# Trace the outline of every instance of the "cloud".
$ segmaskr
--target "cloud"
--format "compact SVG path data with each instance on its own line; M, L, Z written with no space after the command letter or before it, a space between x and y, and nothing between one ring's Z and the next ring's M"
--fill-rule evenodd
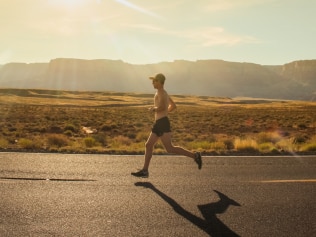
M172 37L181 38L182 42L186 42L186 45L190 46L205 47L211 47L219 45L229 46L233 46L239 44L255 43L259 43L261 41L251 36L243 35L238 35L227 32L224 28L220 27L203 27L195 29L176 30L172 30L148 24L129 24L124 26L137 30L141 30L142 32L146 32L152 34L157 34L157 36L168 37Z
M229 10L246 6L261 4L262 4L266 3L270 1L275 1L273 0L264 0L266 1L260 0L233 0L235 1L229 0L215 0L208 2L204 5L204 10L208 12L212 12L223 11Z
M260 41L255 38L250 36L237 35L226 32L224 28L218 27L207 27L203 28L184 31L182 32L178 32L178 36L181 37L188 39L190 43L193 47L194 46L210 47L218 45L233 46L238 44L253 43L257 43Z

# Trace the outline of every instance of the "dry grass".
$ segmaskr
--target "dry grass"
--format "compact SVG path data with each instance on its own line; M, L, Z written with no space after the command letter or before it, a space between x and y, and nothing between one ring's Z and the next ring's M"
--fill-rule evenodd
M237 138L234 143L234 146L236 150L244 152L253 152L258 151L258 143L254 140L249 138L243 139Z
M21 150L59 152L86 152L128 154L144 154L144 143L145 143L153 122L153 116L147 112L147 108L153 101L153 95L141 94L93 92L71 92L39 90L0 90L0 150ZM315 152L316 140L314 136L316 129L316 103L309 102L287 101L235 100L224 98L184 96L177 95L172 97L178 105L177 111L170 114L173 132L174 144L190 149L212 154L224 154L232 152L254 153ZM98 132L94 134L86 134L81 127L88 127ZM157 144L155 152L161 154L165 153L162 144Z

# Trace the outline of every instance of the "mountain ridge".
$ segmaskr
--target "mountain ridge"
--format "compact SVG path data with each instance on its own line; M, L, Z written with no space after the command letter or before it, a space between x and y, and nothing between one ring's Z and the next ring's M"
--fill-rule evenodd
M303 100L314 101L316 96L316 60L305 60L295 61L281 65L263 65L245 62L232 62L214 59L193 61L183 60L176 60L172 62L164 62L140 65L127 63L121 60L97 59L92 60L65 58L56 58L47 63L8 63L0 66L0 87L5 88L32 89L41 89L83 91L114 91L144 93L152 93L153 89L148 77L158 72L166 74L166 88L170 94L183 94L228 97L250 97L257 98Z

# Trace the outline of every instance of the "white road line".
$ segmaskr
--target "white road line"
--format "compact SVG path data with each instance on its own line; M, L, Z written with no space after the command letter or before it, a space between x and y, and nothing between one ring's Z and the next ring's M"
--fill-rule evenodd
M265 180L257 181L253 181L251 182L267 183L311 183L316 182L316 179L301 179L299 180Z

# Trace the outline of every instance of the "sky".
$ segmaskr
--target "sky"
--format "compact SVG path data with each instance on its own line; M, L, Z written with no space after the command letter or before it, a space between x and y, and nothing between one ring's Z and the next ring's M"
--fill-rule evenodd
M186 60L191 61L211 59L217 59L234 62L248 62L266 65L281 65L298 60L316 59L316 0L175 0L171 1L163 0L0 0L0 65L12 62L35 63L48 62L52 59L59 58L99 59L121 60L133 64L147 64L178 60Z

